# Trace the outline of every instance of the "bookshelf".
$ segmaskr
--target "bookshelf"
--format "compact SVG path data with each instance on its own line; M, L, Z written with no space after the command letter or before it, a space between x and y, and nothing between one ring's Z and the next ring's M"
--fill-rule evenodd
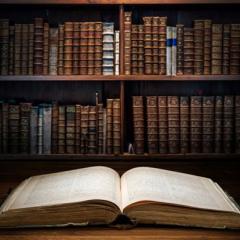
M90 75L17 75L0 76L0 98L24 98L29 101L34 100L43 100L50 101L53 95L56 100L64 102L82 102L88 104L93 104L95 90L101 92L101 100L106 103L106 98L120 97L121 105L121 155L108 155L104 154L98 155L61 154L41 155L9 154L0 154L0 175L3 174L4 181L0 186L4 186L0 192L0 199L4 197L7 191L23 179L32 175L89 166L102 165L112 167L122 173L129 168L137 166L150 166L163 168L201 175L212 178L218 182L238 201L240 201L240 194L238 184L238 176L240 168L239 154L153 154L130 155L126 153L128 143L132 141L131 116L131 95L141 95L145 96L163 94L190 95L199 92L208 95L214 94L231 95L240 95L240 75L181 75L175 76L153 75L124 75L124 55L123 34L120 34L120 75L116 76ZM240 22L239 14L240 6L240 0L167 0L151 0L147 1L139 0L47 0L0 0L0 18L8 17L20 22L22 17L27 23L35 16L49 18L49 22L56 25L58 21L64 21L68 19L86 21L102 19L104 13L107 19L113 21L121 32L124 32L123 19L124 11L133 11L137 20L144 15L168 15L172 25L179 21L187 22L194 19L194 13L201 17L211 16L216 22L232 20ZM222 236L220 232L208 233L212 236ZM178 233L183 237L189 233L184 232ZM222 13L226 10L224 15L219 14L218 9ZM173 16L177 12L178 19Z

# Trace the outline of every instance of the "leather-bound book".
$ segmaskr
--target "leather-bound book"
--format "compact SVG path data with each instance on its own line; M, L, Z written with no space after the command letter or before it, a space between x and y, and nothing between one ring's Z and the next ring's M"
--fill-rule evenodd
M32 103L20 103L20 139L19 143L20 147L20 153L26 153L24 154L30 153L30 119L31 113Z
M42 75L43 73L43 66L44 48L44 22L42 18L35 18L34 21L34 55L33 66L34 74L37 75ZM16 26L15 24L15 28L16 30Z
M75 152L75 140L76 124L76 120L75 122L76 116L76 110L75 105L67 105L66 108L66 153L70 154L74 154Z
M95 71L94 69L95 65L95 23L93 22L89 22L88 25L88 40L87 44L88 50L87 63L88 67L87 74L89 75L93 75ZM112 37L113 38L113 34ZM113 43L113 39L112 40Z
M203 127L202 132L203 136L202 137L203 141L202 142L202 152L205 153L213 153L214 151L214 104L215 100L214 96L203 96L202 102L203 109L203 113L202 120L203 118L202 129Z
M14 37L14 75L20 75L21 73L21 54L22 36L22 24L15 24L14 30L15 28Z
M204 72L204 20L194 20L194 74L197 75L202 75Z
M75 75L79 75L79 61L80 53L79 55L80 49L80 23L78 22L73 22L73 29L72 50L72 67L72 74Z
M76 104L75 107L76 114L75 115L75 124L76 128L75 133L75 140L76 150L76 154L80 154L81 152L81 106L80 104Z
M223 50L223 25L221 24L212 24L212 42L211 61L211 74L219 75L222 74L222 66L223 54L222 56Z
M10 103L9 105L8 114L8 135L9 133L8 139L8 143L9 153L14 154L19 153L19 145L20 127L20 107L19 105Z
M84 154L88 153L88 142L89 120L89 106L81 106L81 149L81 153Z
M202 97L200 96L191 96L190 111L190 147L191 153L201 153L202 151Z
M43 54L43 73L44 75L48 75L49 73L49 25L48 23L44 23L44 36L43 49L44 53Z
M181 75L183 74L184 64L184 25L180 24L178 24L176 25L177 33L177 60L176 64L177 70L177 75Z
M165 75L166 73L166 46L167 34L166 30L167 26L167 17L160 17L159 20L159 74L161 75Z
M179 97L177 96L168 96L168 143L169 153L179 153L180 149L180 108Z
M0 56L0 75L8 75L8 70L9 52L9 20L7 19L0 19Z
M1 103L2 119L2 153L6 154L7 152L8 154L8 146L9 130L9 104L5 102L3 102Z
M143 75L144 73L144 26L142 25L138 25L138 74Z
M90 106L89 109L88 129L88 153L91 154L96 154L97 152L97 110L96 106Z
M240 153L240 96L238 95L236 96L235 97L235 151L236 153Z
M158 75L159 73L159 17L152 17L152 51L153 55L152 58L153 63L152 70L154 75Z
M157 96L147 96L146 98L147 116L147 135L148 153L150 154L154 154L158 153L158 110L157 103L158 105L158 100Z
M66 153L65 149L66 141L66 121L65 110L65 106L59 106L58 109L58 154L62 154Z
M57 154L58 152L58 125L59 111L59 107L57 102L53 102L52 107L52 123L51 132L52 130L51 137L51 153L53 154Z
M223 113L223 147L224 153L231 153L233 152L234 140L234 96L224 96Z
M28 40L28 75L33 75L33 70L34 54L34 24L29 24L28 31L29 29Z
M8 74L10 75L14 75L14 38L15 26L10 26L9 29L9 51L8 68Z
M193 28L188 28L184 27L184 74L187 75L192 75L194 72L194 33Z
M97 149L97 153L99 154L103 154L104 137L104 113L103 104L98 104L97 107L97 147L98 145Z
M188 96L181 96L180 99L180 152L182 153L186 153L190 152L190 100Z
M138 73L138 36L138 25L136 25L132 24L131 35L131 52L132 50L131 57L131 74L133 75L137 75Z
M79 70L81 75L87 75L88 71L88 60L87 62L88 56L88 23L86 22L81 22L80 25L80 50L79 65L80 69Z
M58 66L58 75L63 75L64 73L64 25L61 25L61 23L58 27L58 64L57 62Z
M152 42L153 44L152 37L152 17L143 17L144 27L144 50L145 68L145 74L149 75L153 74L153 51Z
M223 63L222 70L222 74L227 75L230 73L230 35L231 25L229 24L224 24L223 27L223 60L222 65Z
M240 24L231 24L231 28L230 37L231 37L230 44L230 74L237 75L235 74L240 74Z
M106 128L106 150L107 154L112 154L113 152L113 99L107 99L107 104L106 109L107 113L106 119L107 117Z
M102 65L103 47L103 23L101 22L95 22L95 43L94 48L95 46L94 65L94 74L97 75L101 75L102 73ZM119 32L115 31L115 54L118 54L119 57ZM118 43L117 41L118 39ZM115 71L116 73L116 70Z
M57 75L58 73L58 33L58 28L50 28L49 35L49 68L48 70L50 75Z
M134 141L134 145L135 153L138 154L144 154L144 113L143 96L133 96L132 99L133 117L133 129Z
M64 25L64 75L72 75L73 61L72 48L73 50L73 22L65 22Z
M43 146L42 153L45 154L50 154L51 152L51 139L52 139L51 135L52 131L51 132L52 122L52 105L50 104L44 104L42 105L43 107Z
M204 63L204 69L203 71L205 75L207 75L211 74L211 47L212 29L212 21L207 19L205 20L204 21L204 41L203 45Z
M214 116L215 116L214 120L215 124L214 129L214 151L215 153L219 153L223 152L223 131L223 105L224 97L222 96L216 96L215 99L215 103Z
M132 12L125 12L124 15L124 74L126 75L130 75L131 73L131 38L132 20Z
M29 45L28 47L29 41L28 43L29 35L29 24L22 24L21 44L21 74L23 75L27 75L28 73L28 59L29 53L28 54L29 49Z
M38 106L32 106L30 111L30 154L37 154L37 147L38 135L37 137L38 131L38 113L39 109Z
M121 108L120 99L113 99L113 154L120 154L121 152Z
M159 141L159 153L164 154L168 153L168 100L167 96L158 96L158 131L159 137L158 135Z

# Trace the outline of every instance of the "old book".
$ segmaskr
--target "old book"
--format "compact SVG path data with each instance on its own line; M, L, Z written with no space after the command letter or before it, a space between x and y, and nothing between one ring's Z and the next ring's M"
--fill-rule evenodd
M43 73L43 67L44 49L44 22L42 18L35 18L34 21L34 50L33 69L33 73L36 75L42 75ZM16 26L15 24L15 28L16 30Z
M138 74L143 75L144 73L144 26L142 25L138 25Z
M222 96L216 96L215 99L215 109L214 113L215 117L214 122L215 122L214 131L214 151L215 153L219 153L223 152L223 107L224 97Z
M29 35L29 24L22 24L21 41L21 75L27 75L28 73L28 59L29 55L28 50L29 52L29 45L28 47L29 41L28 43Z
M184 40L184 25L180 24L178 24L176 25L177 37L177 54L176 67L176 71L177 75L181 75L183 74L184 58L184 46L183 48Z
M211 54L212 32L212 21L208 19L207 19L205 20L204 21L204 37L203 42L204 40L203 46L204 62L203 66L204 70L203 71L205 75L207 75L211 74Z
M194 33L193 28L190 28L184 27L184 74L187 75L192 75L194 72Z
M8 73L9 75L13 75L14 73L14 39L15 27L13 26L9 26L9 51L8 68Z
M173 31L173 27L167 26L167 38L166 55L166 75L171 76L172 74L172 39Z
M113 99L107 99L106 112L106 153L108 154L112 154L113 152Z
M94 63L95 64L94 73L96 75L102 75L102 65L103 47L103 23L101 22L95 22L95 46ZM119 44L118 42L115 46L115 51L117 51L120 49L116 47L118 46L119 48ZM116 41L118 37L119 39L119 33L117 37L117 34L115 35Z
M159 153L164 154L168 153L168 100L167 96L158 96L158 127L159 149Z
M139 46L138 39L138 34L139 30L138 25L132 24L131 35L131 52L132 50L131 57L131 74L133 75L137 75L138 73L138 44Z
M80 71L79 67L80 49L80 23L78 22L73 22L73 27L72 44L73 44L72 49L72 74L75 75L79 75Z
M120 99L113 99L113 134L113 154L120 154L121 152L121 106Z
M22 37L22 24L15 24L14 29L15 33L14 31L14 75L20 75L21 73L21 55Z
M31 106L30 115L30 154L37 154L38 151L37 151L38 131L38 106Z
M51 153L56 154L58 153L58 121L59 109L58 104L57 102L53 102L52 105L52 111L51 128Z
M96 154L97 152L97 110L96 106L89 106L89 110L88 127L88 153L91 154Z
M64 63L63 67L64 71L64 75L72 75L73 61L72 50L73 52L73 22L65 22L64 25L64 49L63 47L64 53L63 57Z
M176 74L176 70L177 66L176 68L177 52L177 36L176 27L172 27L172 44L171 49L172 47L171 54L172 55L171 58L172 63L171 66L171 75L175 76Z
M190 101L191 101L190 104L190 147L191 153L201 153L202 151L202 97L200 96L191 96Z
M66 116L65 112L66 110L65 106L61 106L63 105L59 106L58 107L58 154L62 154L66 153Z
M126 75L130 75L131 73L131 38L132 20L132 12L125 12L124 15L124 74Z
M151 28L152 36L152 74L157 75L159 74L159 17L154 16L153 18L152 16L152 30Z
M238 95L236 96L235 97L235 151L236 153L240 153L240 96Z
M88 149L89 133L89 106L81 106L81 149L81 153L84 154L88 153Z
M202 114L203 112L202 121L202 132L203 136L202 137L202 152L205 153L210 153L214 152L214 110L214 106L215 98L212 96L203 96L202 103Z
M157 109L158 100L157 96L147 96L146 99L147 125L147 137L148 153L153 154L158 153L158 107Z
M44 104L43 107L43 154L50 154L51 152L51 136L52 130L51 132L52 122L52 105L50 104Z
M224 96L223 111L223 147L224 153L231 153L233 152L234 140L234 96Z
M190 100L188 96L181 96L180 99L180 152L182 153L186 153L190 152Z
M230 35L231 25L229 24L224 24L223 27L223 60L222 64L223 64L222 70L222 74L224 74L226 75L230 73Z
M88 37L88 32L89 34L88 27L88 23L86 22L81 22L79 26L80 28L80 48L79 65L79 71L81 75L86 75L88 72Z
M166 75L166 64L167 56L166 52L167 40L167 17L159 17L159 65L159 74L162 75Z
M76 128L75 133L75 140L76 150L76 154L80 154L81 152L81 105L77 104L75 106L75 124Z
M48 70L50 75L57 75L58 69L57 70L58 64L58 33L58 28L50 28L49 35L49 68Z
M235 74L240 74L240 24L231 24L230 38L230 74L237 75Z
M87 73L88 75L92 75L94 74L95 60L95 53L94 55L95 49L95 23L93 22L88 22L87 27L88 25L88 31L87 48L88 48L87 55L88 53L87 60ZM113 39L111 39L112 41L113 43ZM111 36L112 38L114 37L112 36Z
M28 75L33 75L33 70L34 54L34 24L29 24L28 27Z
M8 71L9 51L9 20L7 19L0 19L0 75L8 75Z
M106 123L104 121L104 110L103 105L104 104L101 103L97 104L97 147L97 153L99 154L103 154L104 152L104 123L106 126Z
M223 25L221 24L212 24L212 39L211 64L211 74L215 74L217 75L222 74L222 56L223 38Z
M66 153L70 154L74 154L75 152L76 143L75 143L76 125L76 109L75 105L67 105L66 108Z
M19 142L20 148L20 152L25 154L30 153L30 120L32 104L30 103L20 103L20 136Z
M64 25L61 25L61 23L58 27L58 58L57 65L58 71L58 75L63 75L64 73L64 67L63 69L64 63Z
M44 226L57 226L78 225L82 226L93 225L108 225L114 222L121 226L121 222L118 221L120 215L124 215L127 221L122 224L126 227L127 222L130 226L141 224L153 224L176 225L213 228L240 228L240 212L238 207L232 198L228 196L218 184L208 178L183 173L148 167L138 167L127 171L121 176L114 170L108 167L96 166L92 167L36 176L29 178L24 181L12 192L1 206L0 227L5 228Z
M9 104L5 102L3 102L2 104L1 102L2 120L2 153L8 153L8 146L9 130Z
M115 30L114 37L114 42L115 46L114 51L114 61L115 71L115 75L119 75L120 73L120 32L119 30Z
M179 97L177 96L168 96L168 143L169 153L179 153L180 149L180 108Z

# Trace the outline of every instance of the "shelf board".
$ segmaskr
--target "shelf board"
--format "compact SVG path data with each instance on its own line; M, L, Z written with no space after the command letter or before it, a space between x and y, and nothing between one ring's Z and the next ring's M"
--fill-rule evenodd
M5 76L0 76L0 81L184 81L236 81L240 81L240 75L182 75L176 76L154 75L113 75L109 76L99 75L7 75Z
M217 154L213 153L207 154L190 154L192 153L184 154L144 154L140 155L130 154L125 153L120 155L102 154L51 154L47 155L41 154L42 155L19 154L0 154L0 161L22 161L20 160L29 161L59 161L81 161L85 162L88 161L92 161L101 163L101 161L108 162L117 162L115 161L123 162L127 162L136 161L141 162L152 161L180 161L184 160L191 161L191 160L198 161L211 161L218 160L216 161L223 160L239 160L240 154Z
M126 4L126 5L133 4L145 4L143 5L152 4L239 4L239 0L146 0L95 0L0 0L0 4L53 4L64 5L68 4L81 5L92 4L109 5L113 4L111 5Z

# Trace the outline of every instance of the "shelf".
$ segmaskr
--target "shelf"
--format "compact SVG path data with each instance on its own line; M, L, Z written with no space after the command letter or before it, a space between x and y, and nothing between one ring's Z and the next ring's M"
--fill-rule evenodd
M0 81L183 81L181 82L190 81L240 81L240 75L182 75L176 76L154 75L113 75L109 76L99 75L8 75L4 76L0 76Z
M59 4L63 5L70 4L79 5L94 4L98 4L102 5L106 4L110 5L111 4L115 5L122 4L130 5L128 4L142 4L146 5L151 4L239 4L239 0L0 0L0 4Z
M0 154L0 161L16 161L20 160L29 161L57 161L92 161L101 163L102 160L109 162L114 162L118 161L123 162L127 162L136 161L140 162L153 161L177 161L188 160L205 161L218 160L216 161L223 160L239 160L240 154L202 154L190 154L192 153L186 154L146 154L140 155L128 154L124 153L126 154L116 155L92 154L93 155L88 154L82 155L84 154L55 154L43 155L45 154L40 155L20 154Z

